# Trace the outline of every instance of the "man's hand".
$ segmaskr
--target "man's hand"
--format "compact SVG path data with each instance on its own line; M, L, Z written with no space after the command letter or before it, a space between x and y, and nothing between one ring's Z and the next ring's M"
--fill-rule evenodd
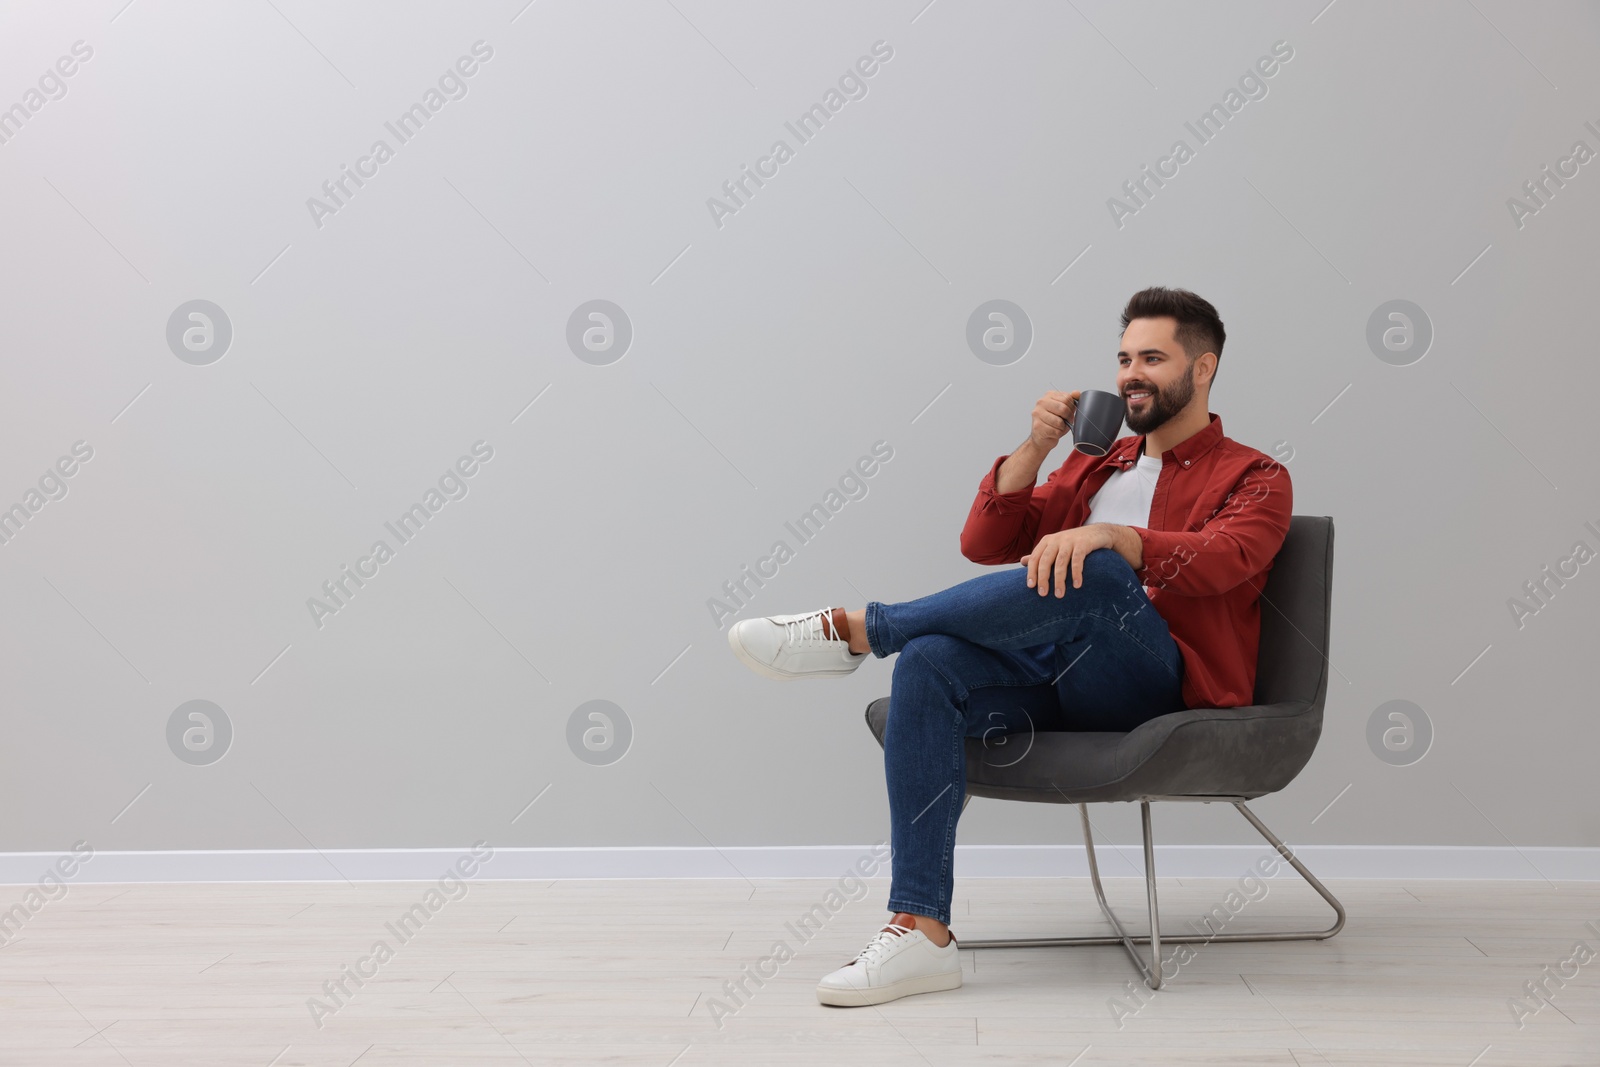
M1137 535L1129 527L1106 523L1095 523L1047 535L1039 540L1030 554L1021 559L1027 566L1027 586L1038 589L1040 596L1047 595L1053 580L1055 596L1065 597L1065 585L1070 572L1073 588L1080 588L1082 584L1082 562L1087 553L1100 548L1111 548L1124 556L1137 571L1142 563L1142 548ZM1129 557L1131 539L1134 558Z
M1071 430L1082 390L1075 390L1069 393L1053 390L1049 390L1037 402L1033 411L1030 440L1046 454L1055 448L1062 436Z
M1032 426L1029 437L1005 459L996 472L995 491L1001 495L1034 488L1040 468L1046 458L1072 426L1081 390L1068 393L1051 390L1038 400L1032 414Z

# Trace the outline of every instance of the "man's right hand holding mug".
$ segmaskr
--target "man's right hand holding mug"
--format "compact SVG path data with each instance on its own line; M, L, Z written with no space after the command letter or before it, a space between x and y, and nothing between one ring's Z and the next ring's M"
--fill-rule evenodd
M1071 428L1076 412L1081 389L1068 393L1050 390L1037 402L1033 411L1030 438L1037 446L1047 452L1051 451Z
M1029 436L1001 465L997 473L996 490L1001 493L1015 492L1035 485L1040 468L1048 455L1071 428L1076 416L1081 390L1066 392L1050 390L1036 404L1032 413L1032 424Z

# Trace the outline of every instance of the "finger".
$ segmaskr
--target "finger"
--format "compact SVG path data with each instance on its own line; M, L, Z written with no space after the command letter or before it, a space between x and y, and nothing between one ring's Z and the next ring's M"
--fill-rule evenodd
M1073 571L1073 582L1074 588L1081 588L1083 559L1085 554L1081 546L1073 552L1074 553L1071 563Z
M1065 596L1065 585L1070 565L1070 556L1064 552L1057 556L1057 564L1055 570L1055 597L1060 598Z
M1022 559L1026 565L1027 577L1027 585L1030 589L1034 586L1037 572L1037 550Z
M1053 544L1041 550L1041 559L1037 584L1039 595L1043 596L1047 594L1049 590L1056 553Z

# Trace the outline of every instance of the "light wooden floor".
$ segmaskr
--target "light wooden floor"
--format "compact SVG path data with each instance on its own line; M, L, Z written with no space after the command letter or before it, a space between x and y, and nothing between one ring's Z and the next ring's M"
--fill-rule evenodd
M825 896L830 880L726 880L475 882L404 945L384 926L421 897L428 884L78 885L37 912L0 952L0 1064L249 1067L499 1064L748 1065L1153 1064L1495 1067L1600 1064L1600 957L1582 966L1519 1031L1507 1002L1586 942L1599 953L1600 884L1528 882L1329 882L1351 916L1343 933L1326 942L1203 945L1173 981L1118 1026L1109 1003L1135 975L1121 947L963 951L964 988L851 1010L817 1005L816 978L848 961L886 920L887 880L876 878L868 897L848 904L803 946L784 926ZM1086 880L958 879L952 929L963 939L1102 931ZM1312 891L1281 876L1230 925L1327 925ZM318 1029L306 1001L381 938L398 947L393 958ZM799 951L719 1027L708 1009L724 983L768 953L780 937ZM1163 927L1171 931L1224 899L1229 880L1163 880ZM1142 914L1142 881L1109 878L1108 894L1127 920ZM22 887L0 887L0 907L21 899Z

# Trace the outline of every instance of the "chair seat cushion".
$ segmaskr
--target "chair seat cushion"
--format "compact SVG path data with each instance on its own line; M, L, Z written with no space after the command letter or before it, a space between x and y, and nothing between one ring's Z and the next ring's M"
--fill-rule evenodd
M1284 788L1309 760L1321 729L1321 714L1309 714L1306 703L1291 702L1224 709L1189 709L1155 717L1129 732L1043 732L1011 734L1003 746L971 737L965 739L968 794L998 799L1058 803L1134 801L1154 796L1235 796L1250 799ZM889 710L888 696L873 701L866 709L867 725L882 746Z

